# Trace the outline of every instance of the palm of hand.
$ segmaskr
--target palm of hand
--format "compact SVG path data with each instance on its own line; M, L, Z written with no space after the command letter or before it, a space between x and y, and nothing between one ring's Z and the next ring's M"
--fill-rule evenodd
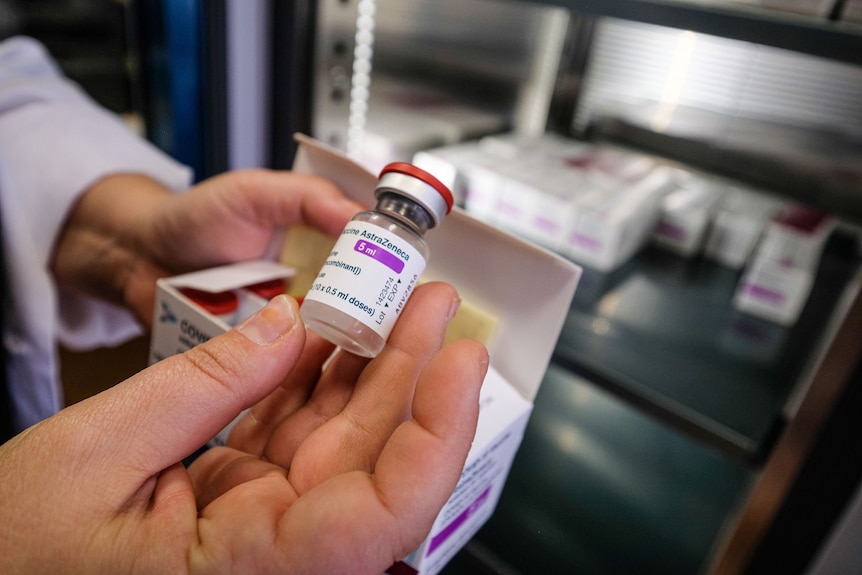
M320 371L333 347L309 332L304 354L283 384L242 419L230 434L229 447L210 450L190 467L201 521L233 525L235 529L212 531L213 539L201 541L210 548L227 549L230 541L243 540L255 545L274 543L283 547L286 573L379 573L417 547L454 486L475 427L475 400L463 402L463 380L476 378L475 368L483 369L483 352L475 342L461 342L437 353L449 317L431 308L409 308L415 316L423 315L425 331L396 330L384 352L373 361L340 352ZM444 455L453 449L463 455L455 459ZM256 517L255 526L238 518Z

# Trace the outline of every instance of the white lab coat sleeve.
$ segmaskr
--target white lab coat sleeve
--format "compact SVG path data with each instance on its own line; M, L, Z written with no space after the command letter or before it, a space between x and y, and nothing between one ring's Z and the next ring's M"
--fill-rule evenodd
M128 310L73 293L59 293L49 271L50 255L62 225L77 197L97 180L111 173L137 173L150 176L176 192L188 188L192 171L177 163L135 134L116 116L96 104L62 74L41 45L28 38L14 38L0 43L0 213L8 284L3 291L8 320L3 335L7 353L7 379L19 430L55 413L63 404L55 347L58 340L76 348L115 344L142 332Z

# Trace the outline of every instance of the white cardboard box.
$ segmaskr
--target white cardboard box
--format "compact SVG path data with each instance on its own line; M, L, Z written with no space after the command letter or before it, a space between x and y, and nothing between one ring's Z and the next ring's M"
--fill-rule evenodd
M704 253L706 257L734 269L741 269L747 264L757 245L768 221L785 206L781 200L747 188L730 187L722 197L705 242Z
M245 287L277 279L284 279L292 276L293 270L272 261L251 261L208 269L158 280L149 356L150 365L174 354L181 353L222 333L263 307L267 300ZM231 292L236 295L238 306L230 322L209 312L199 306L182 292L183 288L190 288L204 292L217 293ZM224 445L233 423L244 414L241 414L210 441L210 445Z
M835 225L834 219L803 206L791 205L780 215L767 224L763 237L749 265L745 268L734 296L733 305L737 309L783 325L791 325L795 323L802 311L814 284L823 248ZM800 221L798 216L803 216L810 214L809 219Z
M673 186L672 170L648 156L605 145L589 144L551 134L534 137L508 133L485 137L478 143L427 151L415 157L426 165L439 164L450 180L458 181L464 197L464 207L474 217L565 255L579 263L607 272L623 264L645 244L661 212L661 201Z
M680 186L672 191L663 199L661 215L652 233L652 239L654 243L679 255L686 257L693 257L699 254L706 239L709 228L717 210L723 192L722 188L702 177L693 177L682 182Z
M505 129L508 121L504 115L464 103L443 92L420 85L402 82L383 76L376 76L371 83L371 94L359 161L370 171L376 174L387 164L394 161L410 161L414 154L422 150L451 145Z
M183 352L229 329L234 324L251 315L263 307L267 301L244 287L279 278L288 278L293 275L293 270L274 262L264 261L253 261L213 268L158 280L153 329L150 345L150 363L154 363L169 356ZM184 287L212 293L234 292L239 300L234 322L228 321L204 310L181 292Z
M495 336L487 343L492 363L483 388L477 433L464 470L454 493L438 516L426 540L398 566L398 573L437 574L493 513L524 432L535 397L551 356L581 274L581 268L561 257L486 224L455 208L439 227L426 235L431 255L423 279L447 281L457 289L462 299L496 318ZM377 177L332 148L298 134L299 147L293 169L298 172L323 176L338 185L349 197L371 206ZM165 341L181 341L175 331L170 336L162 321L166 306L176 318L182 313L196 326L193 333L207 339L228 328L227 324L190 305L177 291L176 278L159 281L153 335L153 361L180 350L182 346L162 347ZM198 280L212 272L219 279L217 290L246 283L244 267L232 267L192 275L196 287L202 287ZM278 266L272 262L244 264L253 269L259 265L278 276ZM249 297L250 304L262 305L260 298ZM186 333L187 343L195 343L195 338ZM186 274L179 281L189 281Z
M394 569L400 575L407 573L435 574L439 572L491 516L497 503L521 440L532 409L532 402L520 395L492 366L483 384L480 396L480 416L474 441L459 482L450 498L439 513L431 532L422 545Z
M576 208L562 247L563 253L575 260L601 271L612 271L633 257L647 242L660 216L663 198L673 185L670 168L659 166L638 180L593 197L588 201L579 203Z

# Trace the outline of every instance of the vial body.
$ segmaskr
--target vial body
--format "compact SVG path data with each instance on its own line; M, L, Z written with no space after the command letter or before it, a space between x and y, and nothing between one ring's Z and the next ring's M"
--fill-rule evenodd
M398 215L399 209L388 213L379 209L359 212L345 228L300 307L300 315L307 326L329 341L352 353L365 357L375 357L383 348L395 322L423 272L428 258L428 248L420 232L425 229Z

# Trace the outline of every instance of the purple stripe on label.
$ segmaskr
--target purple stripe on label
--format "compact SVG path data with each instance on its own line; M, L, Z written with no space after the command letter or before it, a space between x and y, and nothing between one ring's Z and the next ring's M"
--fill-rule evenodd
M687 235L685 230L677 226L665 221L661 221L656 227L655 231L659 234L670 238L674 240L681 241L685 240Z
M557 232L559 225L558 227L557 223L549 219L541 217L537 217L534 221L534 223L538 229L549 233L553 233Z
M748 283L744 288L744 292L754 298L768 301L776 304L780 304L784 302L785 298L784 294L760 285Z
M593 251L598 251L601 247L601 243L597 240L586 235L575 232L569 236L569 242L574 245L579 245Z
M403 271L405 265L404 261L392 253L376 244L370 243L364 240L358 240L354 247L354 250L375 260L388 267L399 274Z
M490 485L471 505L460 514L441 531L432 538L426 556L428 556L436 550L441 545L466 521L478 511L487 500L490 494L491 489Z
M499 201L497 208L498 212L504 215L513 216L518 216L521 214L521 210L517 205L502 201Z

